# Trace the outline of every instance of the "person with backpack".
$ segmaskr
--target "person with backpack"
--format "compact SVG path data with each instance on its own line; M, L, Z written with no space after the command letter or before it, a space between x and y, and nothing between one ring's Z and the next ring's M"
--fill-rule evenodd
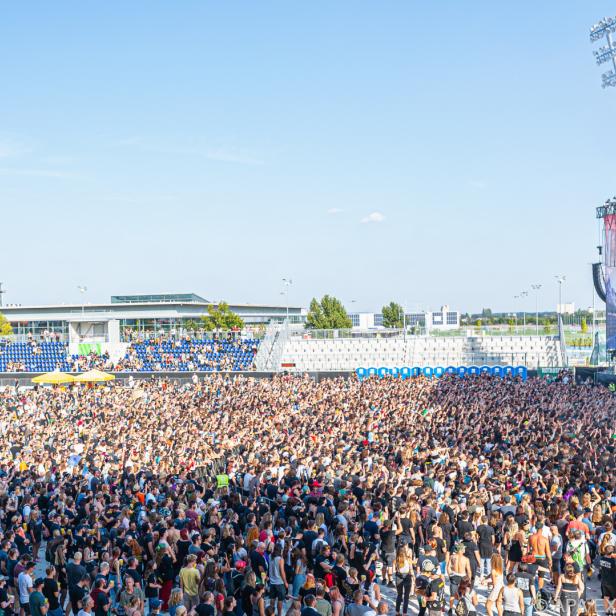
M476 616L477 613L478 599L477 593L472 589L472 580L468 577L464 577L459 584L458 589L455 595L456 604L454 610L455 616Z
M590 569L591 561L587 540L582 531L574 528L570 533L570 537L566 548L566 552L577 566L580 572L584 571L584 569Z
M428 577L429 581L428 587L425 592L426 605L428 616L442 616L445 604L445 586L443 578L438 571L432 560L424 560L422 564L422 572Z

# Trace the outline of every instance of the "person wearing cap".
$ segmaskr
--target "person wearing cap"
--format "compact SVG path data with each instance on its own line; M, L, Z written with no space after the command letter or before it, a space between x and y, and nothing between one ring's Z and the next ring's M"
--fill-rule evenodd
M182 567L179 574L180 586L183 592L183 603L189 612L199 604L199 584L201 577L200 573L196 566L197 558L196 554L189 554L186 558L186 565Z
M44 583L44 578L38 578L34 581L33 590L30 595L29 599L30 615L33 616L44 616L47 614L49 605L42 591Z
M424 560L421 566L422 573L427 576L429 583L425 593L427 610L429 616L441 616L443 610L445 605L445 597L444 599L445 587L444 580L431 560Z

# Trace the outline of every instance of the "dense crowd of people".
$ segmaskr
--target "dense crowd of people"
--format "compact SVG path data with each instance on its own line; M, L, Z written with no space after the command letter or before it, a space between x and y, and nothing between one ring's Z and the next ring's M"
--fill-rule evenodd
M0 609L5 615L134 616L164 612L174 616L373 616L391 611L385 597L395 592L395 613L439 616L445 612L468 616L485 609L489 616L527 616L551 603L565 616L616 610L616 496L616 399L611 391L595 385L577 385L564 375L554 382L488 377L428 379L333 379L316 382L308 377L282 376L262 380L214 375L180 384L159 378L101 387L7 388L0 394ZM588 580L599 575L603 601L598 607L587 595ZM45 576L34 576L36 562L45 562ZM479 605L478 589L489 593L485 607Z

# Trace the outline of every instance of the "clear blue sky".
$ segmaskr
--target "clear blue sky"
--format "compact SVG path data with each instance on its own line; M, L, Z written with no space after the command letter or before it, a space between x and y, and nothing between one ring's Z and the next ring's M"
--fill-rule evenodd
M283 302L281 277L292 276L291 303L306 305L313 295L334 294L357 309L377 309L392 298L412 307L435 307L445 302L462 310L523 308L512 297L536 282L543 283L540 307L553 309L558 295L553 274L567 274L566 299L590 306L592 285L588 263L594 259L598 233L593 209L616 191L616 90L603 90L588 38L589 27L601 17L616 14L616 2L567 0L538 2L310 0L49 2L5 3L0 28L0 203L2 210L0 277L8 290L6 303L80 302L77 284L88 285L87 301L104 301L113 293L183 291L235 302Z

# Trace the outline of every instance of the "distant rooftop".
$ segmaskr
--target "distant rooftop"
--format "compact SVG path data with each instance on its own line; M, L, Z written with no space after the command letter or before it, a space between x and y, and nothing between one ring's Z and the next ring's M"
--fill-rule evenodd
M133 295L117 295L111 296L111 303L162 303L188 303L209 304L210 302L200 296L193 293L178 293L174 294L155 294Z

